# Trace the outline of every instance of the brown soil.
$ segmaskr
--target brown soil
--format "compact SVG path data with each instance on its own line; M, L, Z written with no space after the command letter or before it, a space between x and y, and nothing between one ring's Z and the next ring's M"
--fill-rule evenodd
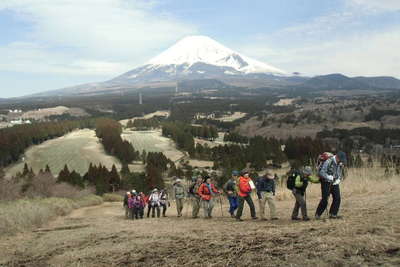
M68 216L60 218L45 226L43 231L38 231L0 238L0 266L148 266L152 265L161 266L320 266L400 266L400 196L397 190L389 190L383 194L355 194L351 197L344 195L341 213L345 218L341 220L325 220L305 222L293 222L288 218L293 204L292 200L277 201L280 221L253 221L248 218L248 209L245 210L244 222L238 222L228 217L225 206L221 218L221 208L218 202L215 207L213 220L190 219L188 205L184 210L184 217L178 219L173 206L168 211L168 218L153 218L134 221L126 220L120 203L106 203L100 206L78 209ZM310 215L314 212L318 199L315 197L308 200Z

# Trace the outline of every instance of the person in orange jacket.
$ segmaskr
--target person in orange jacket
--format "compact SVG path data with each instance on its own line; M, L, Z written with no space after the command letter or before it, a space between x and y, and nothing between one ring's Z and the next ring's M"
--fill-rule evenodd
M244 171L239 179L238 188L239 205L237 211L236 216L236 220L239 221L243 221L241 218L243 210L244 205L244 201L246 201L250 208L251 215L252 219L257 219L256 214L255 207L251 197L252 188L251 184L255 185L254 184L249 176L249 173L246 171Z
M201 198L202 206L204 210L204 215L205 219L211 219L212 217L212 212L214 205L214 198L219 192L213 183L211 183L211 178L208 176L206 176L203 183L200 186L198 190L198 194Z

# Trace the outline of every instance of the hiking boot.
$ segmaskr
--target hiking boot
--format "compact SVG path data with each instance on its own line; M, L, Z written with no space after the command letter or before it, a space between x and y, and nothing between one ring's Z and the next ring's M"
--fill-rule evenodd
M275 217L271 218L271 220L279 220L279 218L278 217Z
M296 217L292 217L291 220L296 221L300 220L300 218Z
M315 220L321 220L321 217L319 215L315 215Z
M266 218L261 218L262 221L268 221L268 219Z
M258 219L258 217L252 217L253 221L254 220Z
M239 218L236 218L236 221L239 222L243 222L243 219Z
M342 216L336 215L331 215L330 214L329 219L342 219Z
M196 219L200 217L197 216L193 216L192 219Z
M304 216L303 221L309 221L311 219L309 217L305 217Z
M231 217L234 218L235 218L235 214L231 214Z

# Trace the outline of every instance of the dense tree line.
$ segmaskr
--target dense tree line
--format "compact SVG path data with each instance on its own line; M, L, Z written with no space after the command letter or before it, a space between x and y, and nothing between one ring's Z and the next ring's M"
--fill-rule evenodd
M375 108L377 107L372 107L370 111L365 117L365 121L370 121L377 120L377 121L381 120L382 117L387 116L396 116L400 115L400 111L398 110L382 110Z
M20 156L24 153L25 149L32 145L37 145L47 140L63 136L63 135L76 129L93 128L95 123L94 119L88 119L86 120L81 120L57 122L47 122L30 124L18 125L8 128L0 129L0 166L5 166L19 160Z
M356 128L351 130L343 129L334 129L331 131L327 130L317 133L317 138L321 139L326 138L337 138L343 142L344 140L348 139L353 136L364 137L369 141L378 144L385 144L386 139L398 139L400 135L400 129L376 129L365 127Z
M249 138L246 136L240 135L239 133L233 132L229 132L224 135L224 142L229 142L240 143L247 144L249 142Z
M195 144L193 136L190 132L190 128L188 128L187 124L180 122L168 122L163 124L162 129L162 135L166 137L168 137L175 141L177 148L186 151L191 155L194 153L194 146Z
M96 125L96 134L103 144L104 148L107 153L116 157L123 163L129 163L140 158L139 152L134 149L131 143L121 138L122 128L121 123L111 119L103 118L97 120Z
M152 118L146 119L141 119L129 120L127 124L127 128L146 129L152 129L160 127L161 123L164 119L164 117L159 117L157 116Z
M288 159L293 161L293 164L299 165L304 164L315 164L316 161L319 154L323 153L325 151L329 151L332 149L320 139L316 138L315 140L310 137L306 137L302 138L298 137L299 138L288 138L285 143L285 153Z

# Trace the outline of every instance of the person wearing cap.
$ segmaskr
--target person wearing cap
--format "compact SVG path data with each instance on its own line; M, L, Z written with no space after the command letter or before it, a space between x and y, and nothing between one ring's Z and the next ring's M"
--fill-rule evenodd
M275 177L270 170L267 170L265 175L259 178L256 183L257 193L257 194L259 201L260 216L262 220L266 220L265 213L265 205L267 201L270 210L270 214L271 220L276 220L278 219L276 215L276 208L274 200L275 192L275 181L274 179Z
M341 200L340 190L339 186L341 181L343 178L343 169L347 162L347 158L345 152L339 152L332 157L331 157L324 162L319 170L318 174L320 178L321 182L321 199L317 208L315 216L316 219L320 219L321 216L326 209L327 208L329 196L332 195L332 203L329 212L329 218L334 219L342 218L338 216Z
M198 215L200 208L201 202L201 198L199 194L198 195L198 190L202 184L203 180L201 176L199 175L190 187L189 192L192 202L192 218L196 219L197 217L198 219Z
M236 217L235 216L235 211L237 210L238 206L237 187L237 183L236 181L239 175L239 171L234 171L233 170L232 175L228 181L227 181L223 187L223 189L228 199L230 207L229 208L229 214L230 212L232 218Z
M155 216L155 211L157 211L157 216L159 219L160 215L160 196L159 192L157 188L154 188L150 196L149 197L149 210L147 216L148 218L150 214L150 209L152 218L156 217Z
M214 205L214 197L219 194L219 192L211 181L211 179L208 175L204 178L204 182L199 186L198 193L201 198L201 202L204 210L204 218L207 219L211 219L212 217L212 212Z
M252 187L252 181L250 177L249 176L249 172L245 171L244 171L242 176L239 178L238 189L237 194L238 192L238 208L236 214L236 220L239 221L243 221L241 218L243 211L244 205L245 200L250 207L250 211L252 219L257 219L256 214L255 207L251 197Z
M301 211L302 217L304 221L308 221L309 217L307 216L306 195L306 191L309 182L314 183L320 183L319 178L312 175L313 174L311 166L307 166L295 177L294 188L292 189L292 193L294 196L296 201L292 213L292 217L291 215L292 220L300 220L298 217L300 209Z
M176 202L177 214L178 217L181 217L184 204L185 193L185 189L182 183L181 179L178 178L174 184L174 194Z

